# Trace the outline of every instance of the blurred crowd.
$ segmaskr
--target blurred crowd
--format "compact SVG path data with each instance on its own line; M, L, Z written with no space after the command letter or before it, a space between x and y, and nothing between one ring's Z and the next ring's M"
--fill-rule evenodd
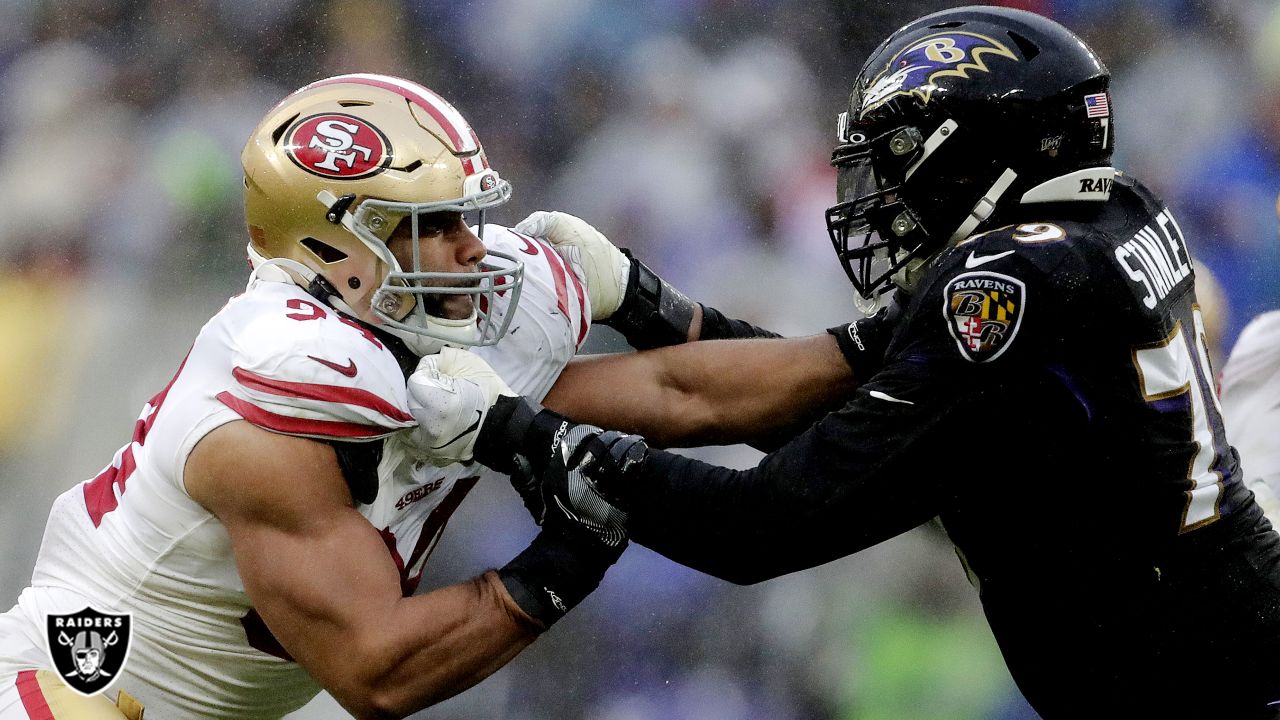
M249 130L276 99L307 82L340 72L377 71L416 79L451 100L473 124L495 168L514 184L515 198L492 219L511 225L536 208L580 214L694 297L787 334L813 333L852 317L852 290L833 260L822 213L834 200L834 122L863 59L890 30L925 12L961 4L926 0L454 0L0 0L0 428L0 606L8 607L28 578L48 506L54 496L100 469L124 441L144 401L167 382L199 327L246 279L238 155ZM961 570L940 531L927 527L851 559L742 589L687 571L641 548L633 548L592 598L508 668L427 715L436 718L644 720L869 720L883 718L1033 718L1009 679ZM1226 349L1253 314L1280 306L1280 253L1275 206L1280 184L1280 5L1271 0L1013 0L1068 24L1097 49L1112 71L1120 168L1146 180L1173 208L1199 262L1217 277L1224 304L1219 342ZM434 587L506 561L534 531L510 489L487 486L458 511L423 583ZM754 464L753 450L726 448L696 452L732 466ZM299 717L338 717L337 707L318 701ZM609 347L609 337L593 331L592 347Z

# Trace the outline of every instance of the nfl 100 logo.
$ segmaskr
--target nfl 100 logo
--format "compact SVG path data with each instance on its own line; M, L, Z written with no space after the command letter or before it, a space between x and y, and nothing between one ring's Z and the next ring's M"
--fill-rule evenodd
M78 612L65 615L51 614L47 616L47 636L50 658L55 668L67 686L82 695L92 695L103 691L112 683L124 665L129 653L132 627L130 613L109 614L89 607Z

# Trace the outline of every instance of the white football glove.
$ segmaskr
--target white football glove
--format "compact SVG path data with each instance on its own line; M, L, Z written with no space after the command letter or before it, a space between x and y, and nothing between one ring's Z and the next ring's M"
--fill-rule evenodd
M597 321L609 318L621 305L628 283L631 261L602 234L590 224L575 216L561 212L536 211L513 227L516 232L548 240L564 258L580 266L585 273L592 320Z
M482 358L468 351L445 346L438 354L423 357L407 382L409 410L419 424L412 432L414 448L419 457L439 467L472 460L476 439L490 408L500 395L516 395Z

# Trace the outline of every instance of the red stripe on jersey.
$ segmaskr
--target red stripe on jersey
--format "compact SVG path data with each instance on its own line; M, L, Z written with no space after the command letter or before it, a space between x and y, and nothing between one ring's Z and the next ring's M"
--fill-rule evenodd
M120 463L118 467L113 464L107 467L92 480L83 484L82 491L88 513L95 527L99 527L104 516L118 507L116 488L121 495L125 492L127 481L136 469L136 462L133 449L135 443L131 443L120 453Z
M265 429L286 434L327 437L364 438L375 438L386 434L391 430L380 426L334 421L309 419L286 416L271 412L238 398L224 390L215 397L247 421Z
M576 346L580 347L584 341L588 332L590 324L586 309L586 295L583 287L572 267L566 263L566 270L575 290L579 309L579 333Z
M555 278L558 301L558 306L570 324L571 331L573 322L569 311L568 292L565 276L572 281L576 294L575 298L578 309L578 325L579 329L577 345L581 345L585 338L589 328L589 324L586 311L583 286L572 269L553 247L538 239L538 244L542 246L547 257Z
M113 466L109 466L93 479L82 486L82 493L87 511L94 526L99 527L105 515L115 510L118 506L118 500L113 490L119 478L119 469Z
M413 417L376 394L357 388L341 386L284 381L265 377L236 366L233 370L233 375L241 385L247 388L279 396L359 406L379 413L393 420L404 422L413 422Z
M571 322L568 306L566 270L558 254L548 245L540 240L536 240L537 245L541 247L552 272L555 283L558 307L562 314Z
M134 443L132 442L120 452L120 465L111 464L91 480L83 484L82 491L87 511L95 527L100 527L103 517L118 507L117 488L120 495L124 493L128 479L136 469L136 463L133 451Z
M31 720L55 720L53 713L49 707L39 683L36 670L23 670L18 673L15 684L24 709Z
M416 588L417 582L411 581L408 577L405 563L397 547L397 539L393 532L388 527L378 531L394 562L398 573L403 597L410 597Z
M406 576L407 571L419 565L437 546L436 540L441 536L448 521L467 495L479 481L478 475L459 479L448 494L430 514L420 530L418 538L407 562L400 566L402 574L402 585L406 597L413 594L422 578L422 570L411 577ZM399 564L399 556L398 552L393 555Z
M127 481L137 467L133 452L134 443L141 447L145 442L146 436L156 419L161 405L176 382L184 367L188 358L184 358L178 370L161 392L152 398L144 407L144 412L135 425L132 441L122 449L120 465L117 467L113 462L93 479L84 484L83 491L87 511L95 527L99 527L104 516L118 507L116 488L121 495L125 490Z

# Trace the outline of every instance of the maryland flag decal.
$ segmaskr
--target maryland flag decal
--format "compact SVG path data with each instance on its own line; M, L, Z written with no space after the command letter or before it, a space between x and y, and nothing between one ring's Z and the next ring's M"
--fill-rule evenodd
M1020 280L995 272L973 272L957 276L948 283L944 295L944 312L951 332L963 356L973 362L980 363L994 360L1006 351L1017 334L1024 311L1026 299L1025 285Z

